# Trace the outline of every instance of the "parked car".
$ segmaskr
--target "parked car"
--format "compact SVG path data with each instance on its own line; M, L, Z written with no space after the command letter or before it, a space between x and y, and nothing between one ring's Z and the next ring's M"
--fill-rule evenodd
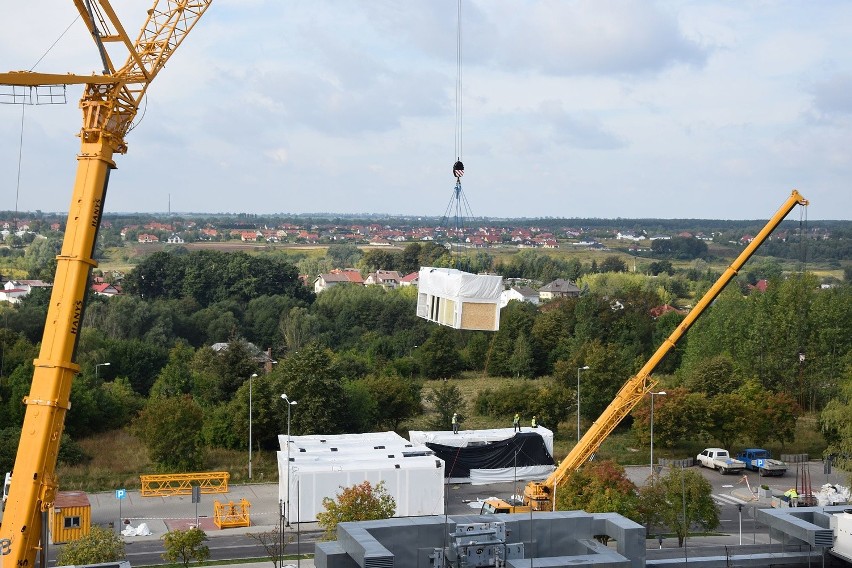
M770 451L763 449L744 449L737 454L737 459L745 463L747 469L754 471L759 471L761 476L783 476L788 468L787 464L780 460L772 459Z
M700 453L696 458L697 463L701 466L717 470L722 474L734 473L745 470L746 464L739 460L732 458L727 450L719 448L707 448Z

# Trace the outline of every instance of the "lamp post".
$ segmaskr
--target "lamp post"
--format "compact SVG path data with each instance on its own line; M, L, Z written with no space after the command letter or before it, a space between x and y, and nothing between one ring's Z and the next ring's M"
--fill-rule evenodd
M248 477L250 481L252 478L252 378L259 376L254 372L249 378L249 450L248 473Z
M99 377L99 368L103 366L110 366L111 364L110 362L106 362L104 363L97 364L95 365L96 373L96 381Z
M588 370L590 367L588 365L577 368L577 441L579 444L580 438L580 374L582 370Z
M287 465L287 474L286 478L287 492L287 505L286 526L289 527L290 513L290 442L291 444L290 435L290 428L291 406L296 405L298 401L290 401L286 394L281 394L281 398L287 403L287 449L286 453Z
M664 390L659 392L650 392L651 399L650 422L650 451L651 473L652 483L653 481L654 470L653 449L653 435L654 413L654 396L663 396L667 394Z

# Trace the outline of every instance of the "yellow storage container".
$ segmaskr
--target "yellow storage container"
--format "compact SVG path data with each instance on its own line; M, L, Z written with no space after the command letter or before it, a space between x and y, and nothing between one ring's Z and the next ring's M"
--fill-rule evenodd
M52 513L49 517L49 521L52 543L66 543L80 538L89 534L91 525L91 506L86 493L77 491L57 492Z

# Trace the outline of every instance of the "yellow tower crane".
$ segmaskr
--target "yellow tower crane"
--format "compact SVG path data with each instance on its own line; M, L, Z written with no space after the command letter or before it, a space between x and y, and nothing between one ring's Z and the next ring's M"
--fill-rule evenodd
M26 89L48 88L57 85L83 84L85 89L80 102L83 120L76 178L39 354L36 360L30 394L23 400L26 410L6 508L0 532L0 561L4 567L31 568L45 541L42 513L51 509L57 490L55 466L73 379L80 369L75 360L87 286L92 268L98 265L92 258L101 219L110 170L116 168L112 155L127 151L125 138L149 85L209 6L212 0L157 0L147 12L147 17L135 41L131 40L108 0L72 0L97 45L103 66L102 75L51 74L21 71L0 74L0 84ZM109 52L115 50L125 63L117 69Z

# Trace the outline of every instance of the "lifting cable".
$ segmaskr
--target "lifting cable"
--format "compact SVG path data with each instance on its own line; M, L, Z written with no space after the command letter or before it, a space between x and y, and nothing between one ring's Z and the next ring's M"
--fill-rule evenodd
M464 172L464 167L462 161L463 147L463 130L462 126L463 118L462 95L463 76L462 57L462 33L461 10L461 0L457 0L457 19L456 68L457 74L455 88L455 121L454 125L455 133L455 151L456 161L453 167L453 173L458 183Z
M466 235L465 217L473 218L468 201L462 190L461 179L464 174L463 153L463 73L461 0L457 0L456 70L455 101L454 140L454 153L456 157L452 170L456 181L453 193L441 221L441 227L447 227L447 239L450 245L455 267L463 270L461 258L461 248ZM454 235L450 235L449 220L453 216L453 229ZM454 236L456 245L454 252L452 246Z

